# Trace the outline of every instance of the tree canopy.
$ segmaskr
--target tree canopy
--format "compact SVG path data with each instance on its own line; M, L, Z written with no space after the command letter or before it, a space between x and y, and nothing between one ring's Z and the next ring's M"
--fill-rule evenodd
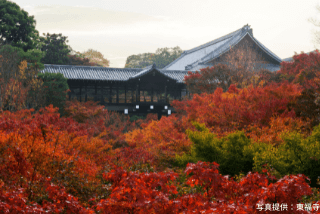
M51 104L55 107L59 107L59 113L63 115L63 107L65 103L67 94L69 87L67 83L67 79L60 73L51 73L45 72L47 73L38 73L38 77L44 81L43 85L45 89L46 93L46 106L48 106Z
M22 48L26 52L29 50L37 48L38 42L39 32L35 29L36 21L34 20L34 16L29 16L27 12L20 8L16 3L6 0L1 0L0 3L0 42L4 44L9 44L15 47Z
M179 46L172 48L166 48L168 47L162 48L158 48L155 53L144 53L136 55L132 55L128 57L126 61L125 68L143 68L147 66L151 65L154 63L156 64L157 68L163 68L170 63L179 57L182 53L183 52Z
M44 64L61 64L65 65L69 63L69 60L68 55L72 50L72 48L66 44L68 42L67 37L68 36L62 36L62 34L51 34L47 33L46 36L43 32L44 37L40 37L40 41L43 43L41 49L41 50L45 52L45 56L40 61Z
M68 55L69 61L68 65L83 66L102 66L96 63L90 62L90 59L82 57L78 56L80 55L74 54L72 55Z
M70 60L85 61L85 64L82 65L86 65L89 63L90 64L94 64L92 65L97 66L108 67L110 63L109 60L105 59L102 53L96 50L91 49L87 49L89 50L83 52L83 53L72 51L73 55L69 55Z

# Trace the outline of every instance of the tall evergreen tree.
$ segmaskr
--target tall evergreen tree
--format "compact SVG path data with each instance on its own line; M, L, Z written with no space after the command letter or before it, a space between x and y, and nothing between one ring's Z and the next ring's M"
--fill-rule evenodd
M45 56L40 61L44 64L56 64L65 65L69 64L69 60L68 55L72 50L72 48L66 44L68 41L66 36L62 36L62 34L52 34L46 33L48 34L42 34L46 37L40 37L40 41L44 44L41 48L42 51L45 52Z
M46 72L44 73L40 73L39 72L38 77L44 81L43 85L45 89L46 95L46 106L50 105L51 104L55 107L59 107L59 113L63 115L63 109L66 99L67 93L69 89L69 87L67 83L67 79L60 73L50 73Z
M16 3L6 0L1 0L0 3L0 42L5 45L5 44L9 44L15 47L22 48L26 52L29 50L39 48L38 44L39 32L35 29L36 21L34 20L34 16L29 16L27 12L21 9Z

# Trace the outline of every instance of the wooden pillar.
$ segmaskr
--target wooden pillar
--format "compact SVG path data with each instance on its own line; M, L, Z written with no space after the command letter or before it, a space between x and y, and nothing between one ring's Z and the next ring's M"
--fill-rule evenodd
M146 102L145 94L145 90L143 90L143 99L144 101L142 102Z
M119 103L119 86L117 83L116 92L116 103Z
M132 86L131 90L132 100L131 98L132 101L130 102L134 103L134 86Z
M127 103L127 97L126 99L127 91L127 86L126 83L124 87L125 93L125 103Z
M85 102L87 102L87 82L85 85Z
M97 82L95 82L95 99L93 100L97 101L98 100L97 97Z
M178 97L178 88L176 86L174 93L174 99L177 99Z
M140 94L138 96L138 91L140 93L139 86L140 85L137 85L136 90L136 102L140 102Z
M110 84L109 93L109 103L112 103L112 84Z
M167 86L165 84L165 103L167 103Z
M140 89L140 82L139 82L139 85L138 85L138 102L140 102L141 98L140 99L141 89ZM140 81L140 80L139 80Z
M82 92L81 94L82 90L82 84L80 84L80 99L79 99L81 103L82 101Z
M100 102L103 103L104 103L103 90L103 83L102 81L100 85L101 89L101 93Z
M153 97L154 93L153 88L152 86L151 93L151 102L153 102Z
M69 96L69 101L71 101L72 91L71 87L70 89Z

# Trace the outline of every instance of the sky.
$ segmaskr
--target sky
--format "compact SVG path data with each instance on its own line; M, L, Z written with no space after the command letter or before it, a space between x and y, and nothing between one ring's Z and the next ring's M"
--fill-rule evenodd
M320 0L270 0L266 1L258 0L134 0L58 0L51 1L36 0L11 0L36 19L36 28L42 37L42 33L60 34L68 37L68 43L74 51L83 52L92 49L101 52L110 62L110 67L121 68L125 66L126 58L131 55L145 53L154 53L159 48L179 46L183 50L188 50L206 43L239 29L248 23L253 30L254 37L280 58L292 57L295 53L310 52L320 47L314 41L314 33L320 29L308 20L312 18L320 21L320 13L317 9L317 5L320 5Z

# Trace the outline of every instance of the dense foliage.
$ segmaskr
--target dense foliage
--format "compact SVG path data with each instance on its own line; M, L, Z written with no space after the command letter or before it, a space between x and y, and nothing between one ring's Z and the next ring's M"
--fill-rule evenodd
M41 67L37 65L37 60L35 60L35 66L27 66L26 55L21 49L16 48L9 45L4 45L0 50L0 110L8 110L13 111L20 110L27 107L32 107L36 109L45 105L44 100L44 91L42 86L43 82L37 78L38 69ZM38 55L29 55L36 59Z
M36 21L34 20L34 16L29 16L27 12L19 7L16 3L8 0L1 0L0 3L0 43L9 44L13 46L21 49L26 52L36 48L38 44L39 32L35 29Z
M74 51L71 51L75 53L74 55L69 55L69 58L74 57L82 59L87 60L91 63L97 66L108 67L109 67L110 61L104 58L103 54L96 50L90 49L88 49L88 50L82 53Z
M40 37L40 40L43 45L42 45L41 49L45 54L45 56L40 61L44 64L56 64L63 65L68 64L69 60L68 55L72 50L72 48L66 44L68 42L67 37L68 36L62 36L62 34L48 34L50 33L45 34L43 33L44 37Z
M177 46L178 47L170 48L158 48L155 53L146 53L134 55L129 56L126 61L125 68L143 68L150 65L156 64L157 68L162 69L176 59L181 55L183 51Z
M75 54L74 55L70 54L68 56L69 60L68 65L85 66L101 66L96 63L94 63L90 62L90 59L86 58L84 58L80 57Z
M67 83L67 79L60 73L51 73L45 72L47 73L40 73L38 74L38 78L43 81L43 83L42 87L43 87L46 98L46 102L45 106L47 106L51 104L55 107L59 108L61 114L63 113L63 109L67 96L67 92L69 91L69 87Z

